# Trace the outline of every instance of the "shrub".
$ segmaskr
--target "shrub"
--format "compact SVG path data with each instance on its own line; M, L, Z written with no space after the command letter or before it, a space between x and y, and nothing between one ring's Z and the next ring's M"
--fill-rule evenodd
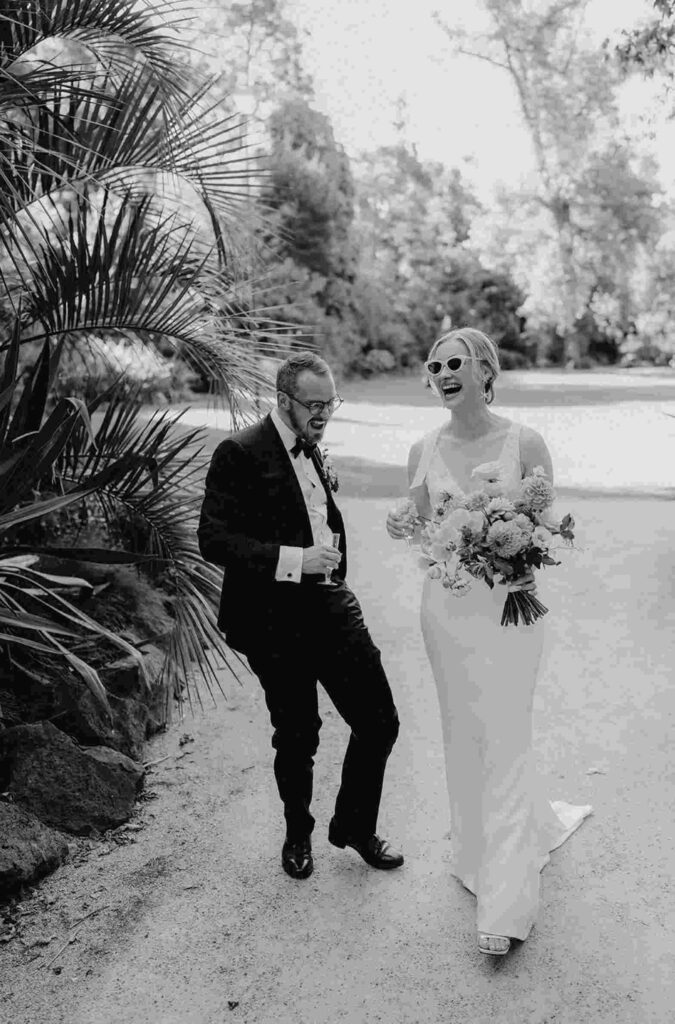
M527 368L532 364L524 353L507 349L502 349L499 353L500 365L503 370L517 370Z
M390 372L396 369L396 358L391 352L385 349L372 349L368 352L360 355L353 361L351 368L354 373L366 377L372 376L378 374Z
M89 403L98 395L114 387L117 394L133 395L145 401L157 403L175 401L188 398L198 375L180 360L164 357L151 345L141 348L114 334L86 338L86 349L74 348L67 350L62 357L55 388L57 395L78 397Z

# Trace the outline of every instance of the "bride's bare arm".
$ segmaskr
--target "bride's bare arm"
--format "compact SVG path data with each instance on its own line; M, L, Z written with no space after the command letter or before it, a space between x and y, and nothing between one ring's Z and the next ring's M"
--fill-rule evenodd
M404 539L408 534L409 528L400 512L393 510L387 515L386 526L387 532L392 539ZM421 487L417 488L413 499L419 515L430 519L431 511L426 484ZM409 485L413 481L421 457L423 446L423 439L411 446L408 459L408 475Z
M521 471L523 476L530 474L534 468L539 467L543 468L549 480L553 483L553 469L551 457L547 446L542 436L532 428L523 426L520 437L520 449Z
M534 468L539 467L543 468L549 480L553 483L553 469L551 457L547 446L542 436L535 430L529 427L523 426L521 430L520 441L520 451L521 473L523 477L531 473ZM536 589L533 572L529 572L518 580L513 580L509 586L509 590L525 590L535 593Z

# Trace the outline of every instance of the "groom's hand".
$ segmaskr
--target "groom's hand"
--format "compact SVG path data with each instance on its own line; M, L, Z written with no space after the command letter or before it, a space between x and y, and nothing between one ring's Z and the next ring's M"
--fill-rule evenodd
M302 570L303 574L325 574L333 571L339 565L342 558L341 554L337 549L323 545L317 545L303 549Z

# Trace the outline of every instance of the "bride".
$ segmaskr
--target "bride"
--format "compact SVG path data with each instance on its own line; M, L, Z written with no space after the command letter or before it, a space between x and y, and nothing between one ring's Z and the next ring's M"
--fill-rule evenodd
M551 852L577 828L592 808L548 801L540 789L531 743L533 697L542 650L545 618L529 626L501 626L500 619L506 592L500 585L491 590L479 580L464 597L455 597L436 580L425 578L420 616L424 641L438 691L444 742L451 818L452 872L477 898L478 947L483 954L506 955L513 939L526 940L536 917L539 895L539 875ZM434 345L425 364L430 387L450 414L449 420L411 446L408 467L411 493L420 516L429 519L443 492L461 496L481 487L481 472L489 463L508 491L515 490L524 476L540 465L552 481L551 457L540 434L492 412L493 386L500 368L495 344L481 331L463 327L442 336ZM409 536L410 525L401 511L390 511L386 529L394 540ZM517 581L511 586L534 590L532 576Z

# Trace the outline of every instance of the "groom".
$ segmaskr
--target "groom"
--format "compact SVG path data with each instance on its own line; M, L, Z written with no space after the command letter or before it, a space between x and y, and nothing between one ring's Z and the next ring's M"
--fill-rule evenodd
M346 582L346 541L342 517L332 494L337 485L317 446L334 411L341 404L329 366L313 352L298 352L281 364L277 376L277 407L259 423L233 434L216 448L208 472L199 528L200 551L205 559L225 569L219 617L228 645L244 654L263 687L273 729L274 769L286 821L286 837L282 850L282 866L292 878L305 879L313 872L311 841L314 819L310 812L313 781L313 760L319 744L318 681L352 731L342 767L342 779L327 837L335 847L353 847L370 866L387 870L402 865L403 857L375 833L386 761L398 734L398 718L380 656L365 626L359 604ZM332 545L331 533L339 534L339 550Z

